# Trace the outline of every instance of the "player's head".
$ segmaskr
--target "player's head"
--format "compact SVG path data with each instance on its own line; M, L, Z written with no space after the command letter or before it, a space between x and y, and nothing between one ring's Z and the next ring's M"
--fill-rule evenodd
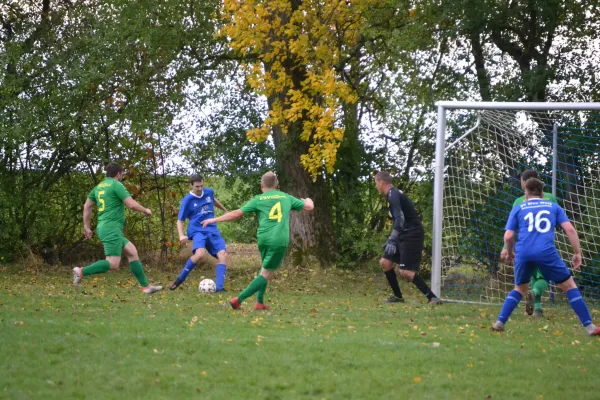
M543 194L544 183L540 180L536 178L528 178L525 184L525 190L527 198L537 197L542 198Z
M380 171L376 173L375 177L375 181L376 187L379 193L384 194L389 190L389 188L392 184L392 178L391 174L387 171Z
M278 182L276 174L270 171L266 173L261 177L261 189L264 191L272 190L277 188L278 186Z
M107 177L116 179L120 181L122 179L123 173L123 169L121 165L115 162L110 162L105 166L104 170Z
M524 191L526 188L526 181L531 178L540 179L539 176L538 172L535 170L529 169L522 171L521 178L521 186Z
M203 176L198 174L194 174L190 176L190 184L192 187L192 192L197 195L201 195L203 190L204 180Z

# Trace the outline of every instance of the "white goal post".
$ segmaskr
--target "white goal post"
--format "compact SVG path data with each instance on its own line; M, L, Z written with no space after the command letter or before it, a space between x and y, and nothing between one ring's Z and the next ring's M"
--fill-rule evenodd
M436 104L438 110L435 161L432 260L431 288L436 294L447 301L494 304L502 302L513 284L512 268L498 260L503 244L502 235L504 226L514 200L523 194L520 186L519 173L525 169L535 169L546 184L545 192L551 192L562 206L578 231L582 245L583 259L582 271L575 276L585 297L592 301L600 301L600 103L482 102L441 101ZM567 263L570 259L571 250L565 235L557 230L556 236L557 248ZM545 301L552 301L559 295L551 284Z

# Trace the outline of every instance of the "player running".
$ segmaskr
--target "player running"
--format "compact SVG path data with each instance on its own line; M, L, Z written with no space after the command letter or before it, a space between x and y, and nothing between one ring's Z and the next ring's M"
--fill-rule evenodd
M593 324L591 316L587 306L567 267L559 255L554 242L554 230L557 224L563 229L573 249L572 265L575 270L579 270L582 262L579 238L575 229L568 219L564 211L559 205L542 199L543 191L543 183L535 178L531 178L526 181L525 190L526 201L513 209L508 219L504 240L506 245L508 262L515 262L514 273L515 287L507 296L497 320L491 328L495 331L503 331L505 324L525 293L529 290L529 282L536 268L540 270L544 278L548 281L554 281L566 294L570 305L577 315L587 334L596 336L600 334L600 329ZM515 232L519 232L515 247Z
M386 277L394 295L384 301L390 303L404 302L394 268L394 262L399 265L400 276L413 283L427 298L429 304L438 304L442 303L418 274L424 243L424 230L420 219L416 212L413 204L407 196L392 184L392 175L386 171L379 171L375 177L375 182L378 192L387 196L390 216L393 220L393 229L384 247L384 254L379 262L383 269Z
M178 217L177 226L181 244L185 244L189 240L193 240L192 255L188 260L177 278L168 286L173 291L182 284L196 264L206 257L207 252L218 259L215 278L216 292L224 291L224 283L226 274L227 254L225 242L215 224L201 224L206 220L214 217L214 206L226 212L226 208L215 198L213 189L204 187L204 178L200 175L191 175L190 180L191 190L183 199L181 203ZM183 235L183 225L186 219L189 219L187 235Z
M93 234L90 225L91 216L94 205L98 206L98 219L97 234L103 245L106 259L98 261L84 268L73 267L73 280L76 291L80 282L87 276L103 273L112 270L118 269L123 252L128 259L131 271L138 281L144 293L149 294L162 290L162 286L156 286L150 285L146 276L136 248L123 234L125 218L124 206L148 216L152 215L151 210L142 206L132 198L130 194L121 182L123 174L123 169L117 162L111 162L105 166L106 178L90 192L84 206L83 214L84 232L85 238L90 240Z
M259 225L257 233L258 248L261 256L262 266L261 272L238 297L229 300L230 305L235 309L239 309L243 301L257 292L257 302L254 309L265 310L269 308L264 302L264 296L268 282L272 277L275 271L279 268L286 253L289 243L289 223L291 210L300 210L311 211L314 207L313 201L309 198L301 200L278 190L278 183L276 175L272 172L266 172L261 179L261 186L262 194L256 196L240 209L230 212L222 216L205 220L202 226L207 226L213 223L231 221L238 219L249 213L256 213L259 220Z

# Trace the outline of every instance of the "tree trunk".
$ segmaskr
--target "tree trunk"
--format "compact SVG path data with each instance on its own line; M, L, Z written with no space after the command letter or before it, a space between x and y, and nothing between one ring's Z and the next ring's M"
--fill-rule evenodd
M331 250L335 248L335 236L333 232L333 223L331 201L327 182L320 175L314 182L300 163L300 156L308 151L309 143L299 140L302 123L296 123L288 128L288 133L284 134L280 126L273 127L272 131L276 154L277 173L281 189L286 192L298 198L310 197L315 203L314 211L310 213L304 212L292 213L290 221L290 239L291 254L295 264L305 264L311 256L316 258L323 266L329 263L335 258ZM269 98L268 103L270 109L275 98Z

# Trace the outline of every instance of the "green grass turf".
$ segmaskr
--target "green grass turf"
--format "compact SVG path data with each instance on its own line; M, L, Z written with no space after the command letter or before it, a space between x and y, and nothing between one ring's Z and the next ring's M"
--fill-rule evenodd
M195 269L181 290L163 292L152 297L142 294L126 269L88 278L81 284L84 292L74 296L69 269L56 269L40 274L3 268L0 295L0 398L20 399L43 398L78 399L126 398L289 399L452 399L597 399L600 355L600 339L587 337L568 307L546 309L547 317L539 321L523 315L523 306L516 311L503 334L489 332L490 324L495 320L499 307L446 304L434 308L424 303L424 298L406 283L400 283L409 301L405 304L383 304L381 300L389 295L382 273L369 272L352 273L336 270L282 270L269 287L265 299L273 308L267 312L253 311L254 299L249 299L238 312L223 304L227 297L197 293L197 284L202 277L213 277L210 270ZM251 280L254 270L230 270L228 280L231 298ZM150 281L165 284L176 274L150 270Z

